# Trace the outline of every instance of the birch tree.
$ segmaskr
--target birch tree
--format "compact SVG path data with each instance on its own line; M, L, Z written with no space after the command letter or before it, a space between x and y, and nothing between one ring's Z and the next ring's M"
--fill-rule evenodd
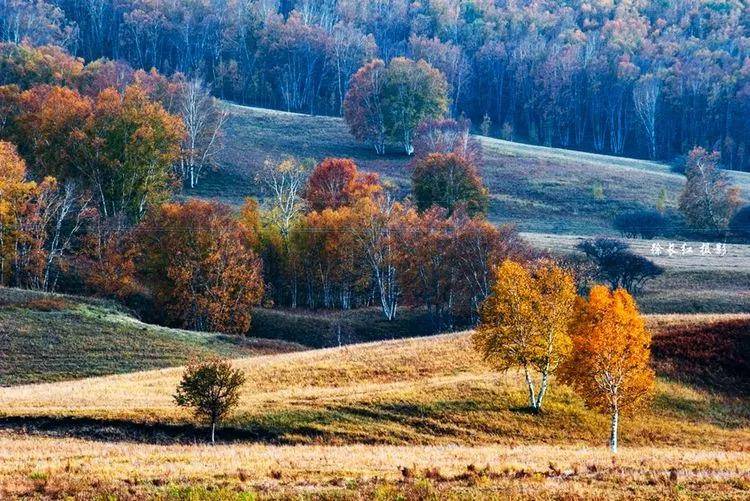
M183 142L183 154L179 163L179 174L186 186L194 189L206 167L214 168L217 164L216 157L222 147L222 130L229 116L228 112L221 109L201 80L194 80L185 84L181 95L180 114L184 123L186 133Z
M650 366L650 351L651 337L632 297L625 289L612 290L600 285L592 288L588 301L581 301L572 333L572 355L560 368L560 379L573 387L590 407L610 414L611 419L609 444L612 452L616 454L618 447L618 430L621 413L638 411L647 403L653 390L654 373Z
M656 158L656 148L657 144L656 131L656 126L657 106L661 90L661 84L658 78L650 74L641 77L635 85L633 89L633 102L636 113L643 126L649 145L649 152L652 159Z
M686 183L679 199L679 207L686 217L690 225L695 229L716 230L722 230L726 229L733 215L740 206L740 194L738 188L731 186L727 176L718 166L719 154L715 152L710 154L702 148L695 148L690 153L686 173Z
M511 260L505 260L495 271L495 280L491 288L491 295L482 305L480 311L480 322L472 338L475 347L487 362L497 369L503 371L518 367L522 370L528 391L529 407L535 412L540 412L549 386L550 378L570 352L571 344L569 329L573 316L576 293L573 276L552 263L543 263L532 271Z

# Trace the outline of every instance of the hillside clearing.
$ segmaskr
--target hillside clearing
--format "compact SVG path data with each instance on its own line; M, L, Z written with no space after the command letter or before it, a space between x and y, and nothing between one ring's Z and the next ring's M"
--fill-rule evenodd
M667 193L667 208L674 208L685 178L670 171L668 166L654 162L522 144L477 136L483 145L485 161L483 176L491 194L489 218L495 222L514 222L523 231L591 234L610 230L613 216L625 210L654 207L662 189ZM353 158L363 169L375 171L395 183L404 196L409 186L408 158L400 154L376 155L372 149L355 141L342 119L313 116L260 109L225 103L231 114L226 130L226 144L220 158L220 170L208 175L195 190L187 191L187 195L219 199L231 204L240 204L244 197L261 195L254 177L265 159L275 160L289 155L320 160L329 156ZM750 194L750 173L732 172L731 176L747 198ZM604 198L595 197L591 191L597 186L602 186Z
M0 327L5 336L0 336L0 386L45 381L58 381L106 374L123 373L184 364L193 358L214 355L237 357L291 351L301 349L299 345L277 341L262 340L180 330L145 324L132 317L112 303L77 297L45 294L13 289L0 288Z
M497 374L488 370L472 349L467 333L357 345L339 348L239 359L235 364L247 372L249 382L244 391L240 407L223 436L279 443L313 443L344 444L355 443L439 445L500 443L512 446L521 443L597 444L606 440L606 418L585 409L578 398L565 387L554 385L544 415L532 416L525 411L525 394L519 377L515 373ZM0 390L0 411L10 427L20 419L33 429L36 421L42 431L59 427L59 431L80 434L76 423L83 418L87 430L104 430L130 422L127 434L138 441L194 439L199 433L183 427L191 421L187 413L175 407L171 398L182 370L176 368L68 382L14 387ZM741 450L750 446L750 402L662 379L651 411L623 422L623 443L630 446L698 446ZM750 323L749 316L659 317L649 319L655 330L736 320ZM164 425L159 437L149 436L148 424Z

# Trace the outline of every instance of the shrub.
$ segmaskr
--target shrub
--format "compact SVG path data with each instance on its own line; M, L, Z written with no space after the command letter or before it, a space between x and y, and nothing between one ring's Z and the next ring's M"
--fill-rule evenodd
M590 240L585 240L577 246L597 266L596 278L608 284L614 289L621 287L631 292L636 292L646 280L655 278L663 273L663 269L646 258L634 253L626 242L617 239L605 238L598 238Z
M651 239L667 233L669 224L664 216L656 210L639 210L620 214L615 218L614 223L615 228L620 231L623 236L630 238L635 238L639 237L647 239Z

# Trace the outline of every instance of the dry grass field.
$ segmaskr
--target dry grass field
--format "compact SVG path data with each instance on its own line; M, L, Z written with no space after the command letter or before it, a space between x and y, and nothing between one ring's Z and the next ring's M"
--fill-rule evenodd
M356 345L339 348L237 359L235 364L247 371L248 381L238 410L218 435L225 444L214 448L202 446L206 431L192 426L190 417L170 400L181 372L179 368L0 389L0 424L5 430L0 440L1 492L17 497L32 492L45 496L113 493L120 497L152 495L180 499L232 499L247 492L274 497L290 496L399 499L443 498L601 496L605 498L707 496L742 499L750 495L750 400L746 394L695 386L662 377L650 410L624 419L622 430L623 453L614 459L606 452L607 418L588 410L568 388L554 385L542 416L525 411L524 391L517 373L497 374L487 369L471 348L468 332L432 337ZM671 316L648 317L658 345L660 336L690 327L736 325L744 333L750 326L749 315ZM661 361L671 367L682 361L673 355ZM747 345L747 335L736 341Z

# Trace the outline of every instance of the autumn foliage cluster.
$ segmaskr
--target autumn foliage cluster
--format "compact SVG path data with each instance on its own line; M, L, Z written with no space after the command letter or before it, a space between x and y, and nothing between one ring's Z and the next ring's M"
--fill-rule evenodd
M333 1L290 0L278 1L182 2L107 0L90 3L73 0L16 0L0 3L0 41L59 45L91 61L118 57L134 67L195 75L207 81L220 97L256 106L319 114L341 115L349 84L360 67L378 58L386 64L398 57L424 61L444 75L451 114L487 124L486 132L506 138L574 149L668 159L700 145L718 149L729 167L746 170L750 164L748 112L750 103L747 39L750 23L744 2L685 0L625 2L568 0L488 1L427 0Z
M654 373L650 365L651 337L633 299L626 290L597 285L592 288L587 298L578 297L572 275L552 262L539 261L526 266L507 260L496 268L490 296L481 306L481 321L473 336L474 345L487 362L499 370L520 369L527 384L529 407L539 413L553 374L574 388L588 406L611 415L610 445L614 453L617 449L620 413L632 413L647 403L653 389Z

